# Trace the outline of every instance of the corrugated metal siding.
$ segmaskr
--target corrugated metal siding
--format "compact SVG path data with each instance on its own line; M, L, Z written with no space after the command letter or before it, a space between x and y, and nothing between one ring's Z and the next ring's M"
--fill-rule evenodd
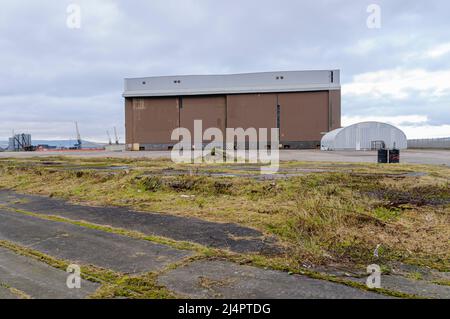
M302 93L283 93L278 95L278 104L281 106L280 141L320 141L322 137L321 132L329 132L329 99L328 92L304 92Z
M372 142L379 141L383 141L387 148L393 149L394 147L398 149L406 149L408 146L406 136L401 130L391 125L385 123L371 122L366 122L362 123L358 123L342 129L331 132L324 136L322 140L322 150L370 150L372 146Z
M227 98L227 127L232 128L257 128L255 129L264 128L268 128L269 130L277 127L277 118L276 114L277 108L277 94L243 94L241 95L229 95Z
M340 91L323 91L317 92L242 94L236 94L224 96L210 95L206 96L172 97L142 97L125 99L126 144L138 143L150 147L153 143L156 147L172 145L176 142L171 140L171 132L178 127L185 127L193 132L193 120L198 119L203 120L203 130L212 127L219 127L225 132L225 128L267 128L269 132L271 128L278 128L277 113L277 105L280 105L280 116L279 121L281 133L280 140L281 144L288 144L292 147L315 147L317 142L321 140L321 133L328 131L330 125L334 127L340 125Z
M133 99L131 98L126 98L125 101L125 128L126 140L126 144L132 144L134 139L134 131L135 129L133 121Z
M334 130L340 128L341 128L341 90L331 90L333 91L329 91L331 107L331 128L329 129Z
M136 98L133 102L133 117L132 121L134 130L133 143L147 144L148 143L162 144L167 143L174 143L171 139L171 135L174 129L178 128L179 124L179 115L178 98Z
M450 149L450 138L434 138L432 139L420 139L408 140L408 148L432 149Z
M205 96L207 97L186 97L182 98L182 106L180 112L181 127L189 129L193 135L194 129L194 120L203 120L203 132L207 129L212 127L221 129L225 133L226 113L226 98L223 96L217 96L211 97Z

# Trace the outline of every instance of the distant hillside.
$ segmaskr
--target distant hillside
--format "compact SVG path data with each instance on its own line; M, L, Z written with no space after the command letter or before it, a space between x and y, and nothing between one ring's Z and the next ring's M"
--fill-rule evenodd
M69 148L74 146L77 142L76 140L32 140L32 144L36 146L39 145L46 145L53 146L59 148ZM82 143L83 148L97 148L105 146L105 144L92 142L83 140ZM6 141L0 141L0 148L4 149L8 147L8 142Z
M69 148L74 146L77 142L76 140L32 140L33 145L44 145L55 146L58 148ZM83 148L94 148L103 147L105 144L91 142L83 140L82 143Z

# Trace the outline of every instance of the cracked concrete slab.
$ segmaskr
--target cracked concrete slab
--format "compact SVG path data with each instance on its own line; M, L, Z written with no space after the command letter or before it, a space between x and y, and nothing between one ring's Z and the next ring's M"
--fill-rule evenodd
M240 265L225 261L198 261L171 271L159 278L159 283L178 294L193 298L244 299L277 299L281 298L292 299L382 299L387 297L382 295L323 280L314 279L304 276L292 275L282 272Z
M439 285L434 283L423 280L415 280L411 279L398 275L386 275L381 277L381 284L383 288L404 293L418 296L426 298L443 299L450 299L450 286ZM347 278L347 279L362 283L363 283L367 280L364 278Z
M281 252L281 248L276 245L274 238L263 238L263 234L256 230L230 223L217 223L205 221L197 218L190 218L158 213L138 212L119 207L93 207L71 204L61 200L46 197L20 194L7 190L0 190L0 204L40 214L59 216L70 219L87 221L93 223L142 232L144 234L161 236L180 241L188 241L215 248L228 249L235 252L242 253L276 254Z
M19 297L14 294L7 288L0 286L0 300L5 300L20 299Z
M32 298L39 299L81 299L85 298L96 291L100 286L99 284L90 282L85 280L82 280L80 289L69 289L66 284L68 273L51 267L45 264L33 259L18 255L4 248L0 248L0 283L19 290ZM18 299L18 296L12 293L9 289L0 287L0 299Z
M174 249L168 246L92 229L59 222L55 222L0 209L0 240L5 240L25 246L55 257L82 264L90 264L125 273L138 273L162 269L169 264L180 260L192 254L192 252Z

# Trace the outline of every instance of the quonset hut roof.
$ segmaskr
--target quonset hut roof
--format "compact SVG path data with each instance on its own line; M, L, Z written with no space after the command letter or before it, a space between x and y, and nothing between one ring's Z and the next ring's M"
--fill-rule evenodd
M322 150L371 150L374 142L383 142L387 148L407 149L407 138L404 132L392 125L386 123L376 122L362 122L343 128L337 129L328 133L322 138L321 145Z
M240 74L220 75L194 75L129 78L125 79L123 97L151 97L164 96L197 95L232 94L247 93L264 93L287 92L338 90L341 88L340 83L340 70L321 70L317 71L293 71L273 72Z

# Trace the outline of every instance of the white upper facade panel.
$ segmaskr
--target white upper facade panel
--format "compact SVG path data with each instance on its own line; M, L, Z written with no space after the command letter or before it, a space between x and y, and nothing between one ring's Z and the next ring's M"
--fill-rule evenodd
M288 71L223 75L203 75L171 76L136 78L125 79L124 97L141 97L164 96L195 95L229 94L252 93L293 92L309 91L340 90L340 70L321 70L319 71Z

